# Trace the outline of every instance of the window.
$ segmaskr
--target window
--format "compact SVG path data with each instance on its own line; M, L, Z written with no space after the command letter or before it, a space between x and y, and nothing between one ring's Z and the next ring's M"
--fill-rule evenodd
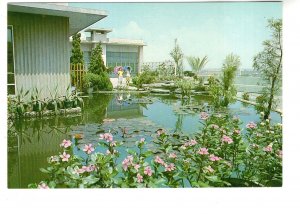
M14 61L14 49L13 32L13 28L12 26L8 26L7 29L7 93L10 95L14 95L15 93L15 78Z

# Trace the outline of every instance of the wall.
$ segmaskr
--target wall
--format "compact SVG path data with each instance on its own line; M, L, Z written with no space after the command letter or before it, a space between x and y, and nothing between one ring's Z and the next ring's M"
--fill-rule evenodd
M35 87L42 91L42 96L46 97L50 96L48 87L52 92L57 85L58 88L58 93L61 95L65 94L66 88L70 84L69 63L70 58L69 47L69 39L68 35L69 27L69 20L65 17L60 17L32 14L8 12L8 25L13 25L14 35L15 61L16 87L19 91L23 86L23 90L29 90Z

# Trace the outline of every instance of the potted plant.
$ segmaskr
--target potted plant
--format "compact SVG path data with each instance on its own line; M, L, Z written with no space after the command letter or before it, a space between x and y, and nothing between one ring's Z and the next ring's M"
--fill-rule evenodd
M21 89L17 94L15 102L16 104L16 114L20 117L22 117L25 112L26 112L28 107L28 103L25 102L25 97L28 95L29 91L28 89L24 94L23 92L23 88L21 88Z
M64 106L65 109L72 108L73 106L74 101L73 96L73 94L70 90L70 85L69 85L66 90L66 93L65 98L63 102Z
M49 90L50 96L51 97L47 102L47 109L50 110L54 110L55 112L59 111L57 110L60 109L62 105L61 106L61 102L58 96L57 87L59 86L56 86L54 90L54 93L51 92L51 90Z
M36 112L41 112L43 108L43 103L40 99L41 95L40 97L41 91L37 91L39 90L35 87L31 95L31 98L32 110Z

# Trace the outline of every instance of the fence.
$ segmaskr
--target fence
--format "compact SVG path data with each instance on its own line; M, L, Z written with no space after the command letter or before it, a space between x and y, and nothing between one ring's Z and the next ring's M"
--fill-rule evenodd
M83 78L86 73L85 65L78 63L80 64L71 64L70 66L70 70L71 82L72 86L76 87L76 89L80 89L81 92L83 88Z

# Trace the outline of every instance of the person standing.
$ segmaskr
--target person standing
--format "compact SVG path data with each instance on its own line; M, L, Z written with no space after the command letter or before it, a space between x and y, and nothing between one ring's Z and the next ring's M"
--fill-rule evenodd
M118 85L120 85L121 86L123 82L123 70L121 66L118 71Z
M129 86L131 76L130 75L130 69L128 66L126 73L126 85Z

